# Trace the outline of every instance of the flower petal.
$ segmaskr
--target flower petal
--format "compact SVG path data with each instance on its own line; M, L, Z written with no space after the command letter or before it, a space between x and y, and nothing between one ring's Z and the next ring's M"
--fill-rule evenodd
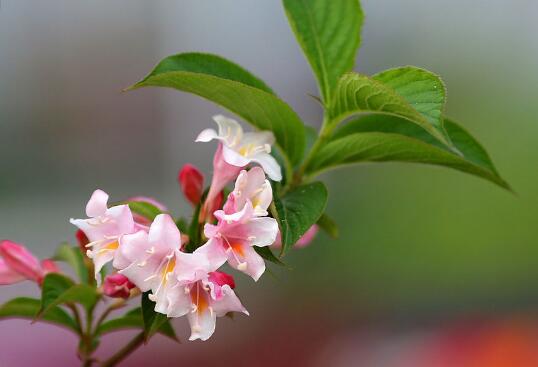
M275 242L277 235L279 231L277 222L274 218L264 217L256 217L251 219L248 223L244 224L244 231L250 239L250 245L262 247L271 245Z
M226 117L222 115L214 115L213 119L219 127L219 131L218 136L224 141L227 146L233 146L237 144L242 140L243 136L243 131L241 126L238 122L233 119Z
M188 340L192 341L198 339L204 341L210 338L215 331L216 321L216 313L211 311L208 307L204 311L200 312L196 310L188 313L187 316L191 329L191 335Z
M268 176L274 181L281 181L282 177L281 168L275 158L269 154L265 153L259 153L251 158L253 162L256 162L261 165L261 166Z
M107 204L109 197L109 195L103 191L98 189L93 192L91 197L86 206L86 213L88 217L97 217L105 214L107 210Z
M164 251L180 249L181 245L181 235L179 230L170 215L166 214L160 214L155 217L149 231L148 241L155 244L156 247Z
M16 272L7 265L4 260L0 258L0 285L7 285L16 283L25 280L26 278L20 274Z
M28 279L35 281L39 281L43 276L43 272L39 260L22 245L8 240L4 240L0 242L0 255L4 260L5 264L14 271Z
M226 316L225 315L230 312L240 312L249 315L248 311L244 307L239 299L229 285L226 284L221 287L222 296L220 299L216 300L212 298L210 302L212 308L218 317ZM213 283L209 282L210 288L214 287Z
M256 282L261 276L265 270L265 263L262 257L256 253L253 247L251 247L245 244L235 244L232 250L228 251L228 264L232 267L252 277Z

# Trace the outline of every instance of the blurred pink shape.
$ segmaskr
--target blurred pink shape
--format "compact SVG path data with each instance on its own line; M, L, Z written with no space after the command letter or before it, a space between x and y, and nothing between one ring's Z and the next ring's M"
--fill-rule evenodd
M40 263L36 257L22 245L8 240L4 240L0 242L0 285L12 284L24 280L30 280L40 284L47 273L52 272L59 272L58 266L51 260L44 260Z

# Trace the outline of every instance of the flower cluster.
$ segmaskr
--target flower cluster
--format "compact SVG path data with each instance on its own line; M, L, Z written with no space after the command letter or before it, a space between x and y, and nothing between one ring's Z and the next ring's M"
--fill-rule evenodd
M160 213L150 222L132 211L127 203L108 207L109 196L101 190L96 190L86 205L87 219L72 219L71 223L79 228L89 258L93 261L96 280L100 280L103 267L109 262L116 271L105 278L103 289L105 294L112 297L128 298L135 287L142 292L148 292L149 299L155 302L155 311L171 317L187 316L191 327L191 339L207 340L215 330L216 318L234 312L248 313L234 292L235 284L233 277L219 270L225 263L257 281L265 270L264 260L254 248L274 245L279 235L278 222L270 216L268 210L273 198L272 186L266 176L275 181L282 180L281 168L270 152L274 139L271 131L245 133L236 121L219 115L214 117L219 131L208 129L201 132L195 141L206 142L216 139L219 143L213 162L213 176L205 200L203 193L203 176L193 165L187 165L180 171L179 180L184 195L194 207L200 205L199 216L195 219L200 225L200 243L193 243L186 233L182 233L169 213ZM128 202L138 201L149 202L164 212L167 208L147 197L131 198ZM223 189L234 180L235 184L223 205Z

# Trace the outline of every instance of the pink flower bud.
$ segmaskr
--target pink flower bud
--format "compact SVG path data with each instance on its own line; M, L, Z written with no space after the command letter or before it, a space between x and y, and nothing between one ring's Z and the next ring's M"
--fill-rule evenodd
M86 245L90 242L86 235L81 229L77 230L75 235L76 237L80 248L84 255L85 254L87 250Z
M59 273L60 271L57 265L53 260L49 259L45 259L41 261L41 265L44 275L48 274L49 273Z
M43 272L39 260L28 251L24 246L8 240L4 240L0 242L0 255L3 259L5 263L9 268L27 279L39 282L43 276Z
M319 225L315 224L311 226L295 244L293 247L296 248L303 248L309 245L315 237L316 236L319 229ZM282 245L281 240L281 236L280 232L278 232L276 240L273 244L272 246L275 248L280 248Z
M182 191L185 197L192 205L196 206L200 202L203 191L204 177L202 173L193 165L189 164L185 164L179 173L178 178Z
M135 288L135 285L131 282L122 274L117 273L115 274L106 276L103 287L104 294L110 297L117 298L122 298L126 299L129 297L131 289Z
M235 286L234 278L230 275L226 273L218 271L214 271L216 272L211 272L210 271L208 280L211 282L216 284L220 286L229 285L234 290Z

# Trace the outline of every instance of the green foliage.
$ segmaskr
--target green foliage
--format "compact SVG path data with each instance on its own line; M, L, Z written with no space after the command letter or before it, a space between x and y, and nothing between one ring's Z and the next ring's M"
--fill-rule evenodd
M163 212L158 208L154 205L150 203L141 201L129 201L128 205L131 211L144 217L151 221L153 221L155 217Z
M154 335L162 329L166 330L168 334L171 328L168 319L166 315L160 313L154 312L155 303L149 299L149 292L145 292L142 296L141 305L141 311L143 324L144 338L146 342ZM172 328L173 335L175 339L175 333Z
M315 224L323 213L327 200L327 190L324 184L320 182L315 182L308 184L302 185L288 192L281 198L275 197L273 215L279 223L282 245L281 256L285 254L310 227Z
M283 4L291 27L310 64L317 79L323 100L326 105L330 105L332 93L341 75L351 70L354 66L356 53L360 42L360 35L363 19L363 14L358 0L340 0L336 1L320 0L284 0Z
M71 246L67 243L62 243L57 249L53 258L54 260L58 261L62 261L68 263L73 269L75 273L82 283L87 284L89 281L89 277L88 270L84 263L84 256L78 246Z
M256 79L248 78L250 74L246 71L239 73L240 66L234 65L234 74L229 72L231 62L227 61L224 66L222 59L198 54L198 61L204 58L204 64L200 63L197 68L185 69L182 63L177 70L173 68L178 65L174 63L167 63L167 67L163 71L158 67L145 78L130 88L133 89L150 86L167 87L198 95L222 106L235 113L256 127L262 130L271 130L274 134L278 145L282 150L292 165L300 161L304 150L305 139L301 120L293 110L283 101L273 94L252 85ZM248 79L248 85L244 80ZM182 55L175 55L176 58Z
M454 146L458 151L458 155L439 142L421 128L404 119L392 116L374 115L368 115L350 122L337 131L332 141L318 152L308 171L317 172L344 164L374 161L396 161L422 163L444 166L459 170L488 180L506 189L510 189L509 185L501 178L484 148L466 131L451 120L445 120L445 129Z
M263 247L254 246L255 252L259 255L264 259L270 262L280 265L286 265L276 256L275 256L271 249L267 246Z
M426 72L419 73L417 68L414 72L403 76L400 73L393 71L383 75L386 82L390 82L391 75L397 79L402 78L410 85L409 89L400 87L400 91L405 91L406 95L419 96L420 103L409 101L388 85L372 77L354 73L345 74L340 80L337 87L333 104L330 109L331 124L335 124L351 116L363 113L381 113L398 116L409 120L419 125L444 144L450 145L440 125L433 117L440 113L443 105L444 91L434 80L424 77L433 75ZM414 108L415 104L428 114L421 112ZM426 106L431 107L429 111ZM439 125L435 126L433 122Z
M24 297L18 297L7 302L0 307L0 319L18 318L32 320L34 319L36 314L41 310L41 300ZM64 327L78 334L80 331L75 321L62 309L56 306L52 306L48 310L40 319L40 321L47 322L62 327Z
M110 320L100 325L97 331L97 335L103 335L114 332L127 329L137 329L144 330L144 321L142 315L142 309L138 307L129 311L121 317ZM179 341L176 334L169 321L167 320L158 328L157 332L174 340Z
M72 280L60 274L54 273L50 273L44 279L42 287L42 294L41 307L37 317L39 318L48 313L50 309L61 304L70 304L77 303L82 305L88 310L94 306L100 297L95 287L85 284L74 284Z

